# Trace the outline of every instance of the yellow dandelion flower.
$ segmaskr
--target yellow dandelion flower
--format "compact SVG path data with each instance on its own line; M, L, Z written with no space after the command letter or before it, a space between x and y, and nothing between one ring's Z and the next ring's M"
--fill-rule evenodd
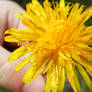
M13 28L6 31L5 34L10 34L5 37L5 41L11 42L15 42L19 44L24 42L24 46L21 47L17 49L13 52L9 58L9 61L13 61L28 53L31 53L27 58L18 64L15 70L17 71L23 67L28 63L30 63L30 67L24 76L23 81L23 82L28 83L29 83L38 75L45 65L46 65L46 67L42 73L46 73L47 79L46 83L45 92L51 92L49 91L56 92L63 92L63 90L65 82L65 73L66 73L68 81L69 81L74 91L75 92L81 92L80 85L76 68L80 71L80 73L83 77L90 89L92 89L92 80L89 78L88 73L92 76L92 26L87 26L83 24L92 16L92 7L87 8L84 12L84 7L82 4L81 6L77 3L71 6L70 5L65 3L65 0L60 0L60 2L55 4L52 4L46 0L44 2L42 7L37 0L32 0L32 3L27 4L25 14L19 13L21 14L15 15L20 18L22 22L27 28L25 29L13 29Z

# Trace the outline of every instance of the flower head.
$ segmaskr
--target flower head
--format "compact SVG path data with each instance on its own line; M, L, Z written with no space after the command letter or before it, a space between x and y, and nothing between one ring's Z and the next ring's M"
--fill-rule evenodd
M28 63L30 63L30 67L24 76L23 81L26 83L30 83L41 71L46 64L46 67L43 73L46 73L47 79L46 83L45 92L51 92L49 91L56 92L62 92L64 87L65 81L65 72L70 83L72 87L75 92L81 92L80 85L76 68L78 69L86 82L91 89L92 89L92 82L87 73L88 72L92 77L92 26L88 26L90 27L84 25L87 20L91 17L92 13L92 7L87 8L84 12L84 7L82 4L81 6L77 3L71 6L69 5L71 4L65 4L65 0L60 0L60 3L52 4L46 0L44 2L42 7L37 0L32 0L32 3L27 4L25 14L19 13L21 14L15 15L20 18L22 23L28 28L24 29L13 29L13 28L6 31L5 34L11 34L5 37L5 41L11 42L15 42L19 44L24 42L24 46L21 47L17 49L13 52L9 58L9 61L13 61L28 53L31 53L27 58L18 64L15 70L17 71L23 67Z

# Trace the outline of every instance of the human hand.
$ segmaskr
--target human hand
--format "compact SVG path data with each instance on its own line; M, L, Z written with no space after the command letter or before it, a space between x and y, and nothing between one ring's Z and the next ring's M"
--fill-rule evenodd
M18 19L19 18L17 18L12 15L19 13L19 12L23 12L24 10L19 6L15 3L11 1L5 1L7 0L3 1L4 0L0 1L0 46L1 44L0 49L0 86L2 86L11 90L14 92L43 92L45 83L44 84L44 80L42 76L40 75L38 75L36 79L31 82L33 83L28 84L24 84L22 81L22 79L25 73L30 66L30 65L27 64L26 66L17 72L14 71L14 69L19 61L20 61L22 60L18 60L14 62L8 62L8 58L11 53L11 52L7 50L3 47L4 43L3 39L4 37L4 31L10 28L24 28L24 27L20 22ZM12 43L6 43L8 47L8 48L12 48L16 47L16 44L14 43L10 44Z

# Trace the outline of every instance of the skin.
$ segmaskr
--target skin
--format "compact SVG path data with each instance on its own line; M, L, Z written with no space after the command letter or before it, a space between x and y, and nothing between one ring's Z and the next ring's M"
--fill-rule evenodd
M9 61L8 63L8 58L11 53L11 52L3 47L3 46L5 43L4 44L3 38L4 40L4 34L5 30L9 29L10 28L23 28L21 29L25 28L15 16L13 16L13 14L17 14L17 13L25 11L22 8L14 2L5 0L0 0L0 86L2 86L11 90L14 92L43 92L44 90L45 83L43 78L40 73L37 77L37 78L34 79L30 84L26 84L22 82L22 79L25 73L30 66L28 63L24 68L23 68L17 72L14 71L14 69L19 61L20 61L25 57L22 57L22 58L10 63ZM6 43L6 44L8 47L9 48L15 48L16 46L16 44L14 43Z

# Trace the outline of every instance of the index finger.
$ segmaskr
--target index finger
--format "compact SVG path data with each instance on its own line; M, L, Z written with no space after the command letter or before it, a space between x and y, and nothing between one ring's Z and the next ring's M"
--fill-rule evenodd
M17 17L14 16L14 14L17 14L21 12L25 12L24 11L19 5L14 2L10 1L5 1L7 0L3 1L0 1L0 44L3 45L4 43L4 34L5 30L6 30L10 28L19 28L20 24L20 22ZM8 43L8 46L10 46L14 47L16 45L13 43ZM22 28L24 27L23 25Z

